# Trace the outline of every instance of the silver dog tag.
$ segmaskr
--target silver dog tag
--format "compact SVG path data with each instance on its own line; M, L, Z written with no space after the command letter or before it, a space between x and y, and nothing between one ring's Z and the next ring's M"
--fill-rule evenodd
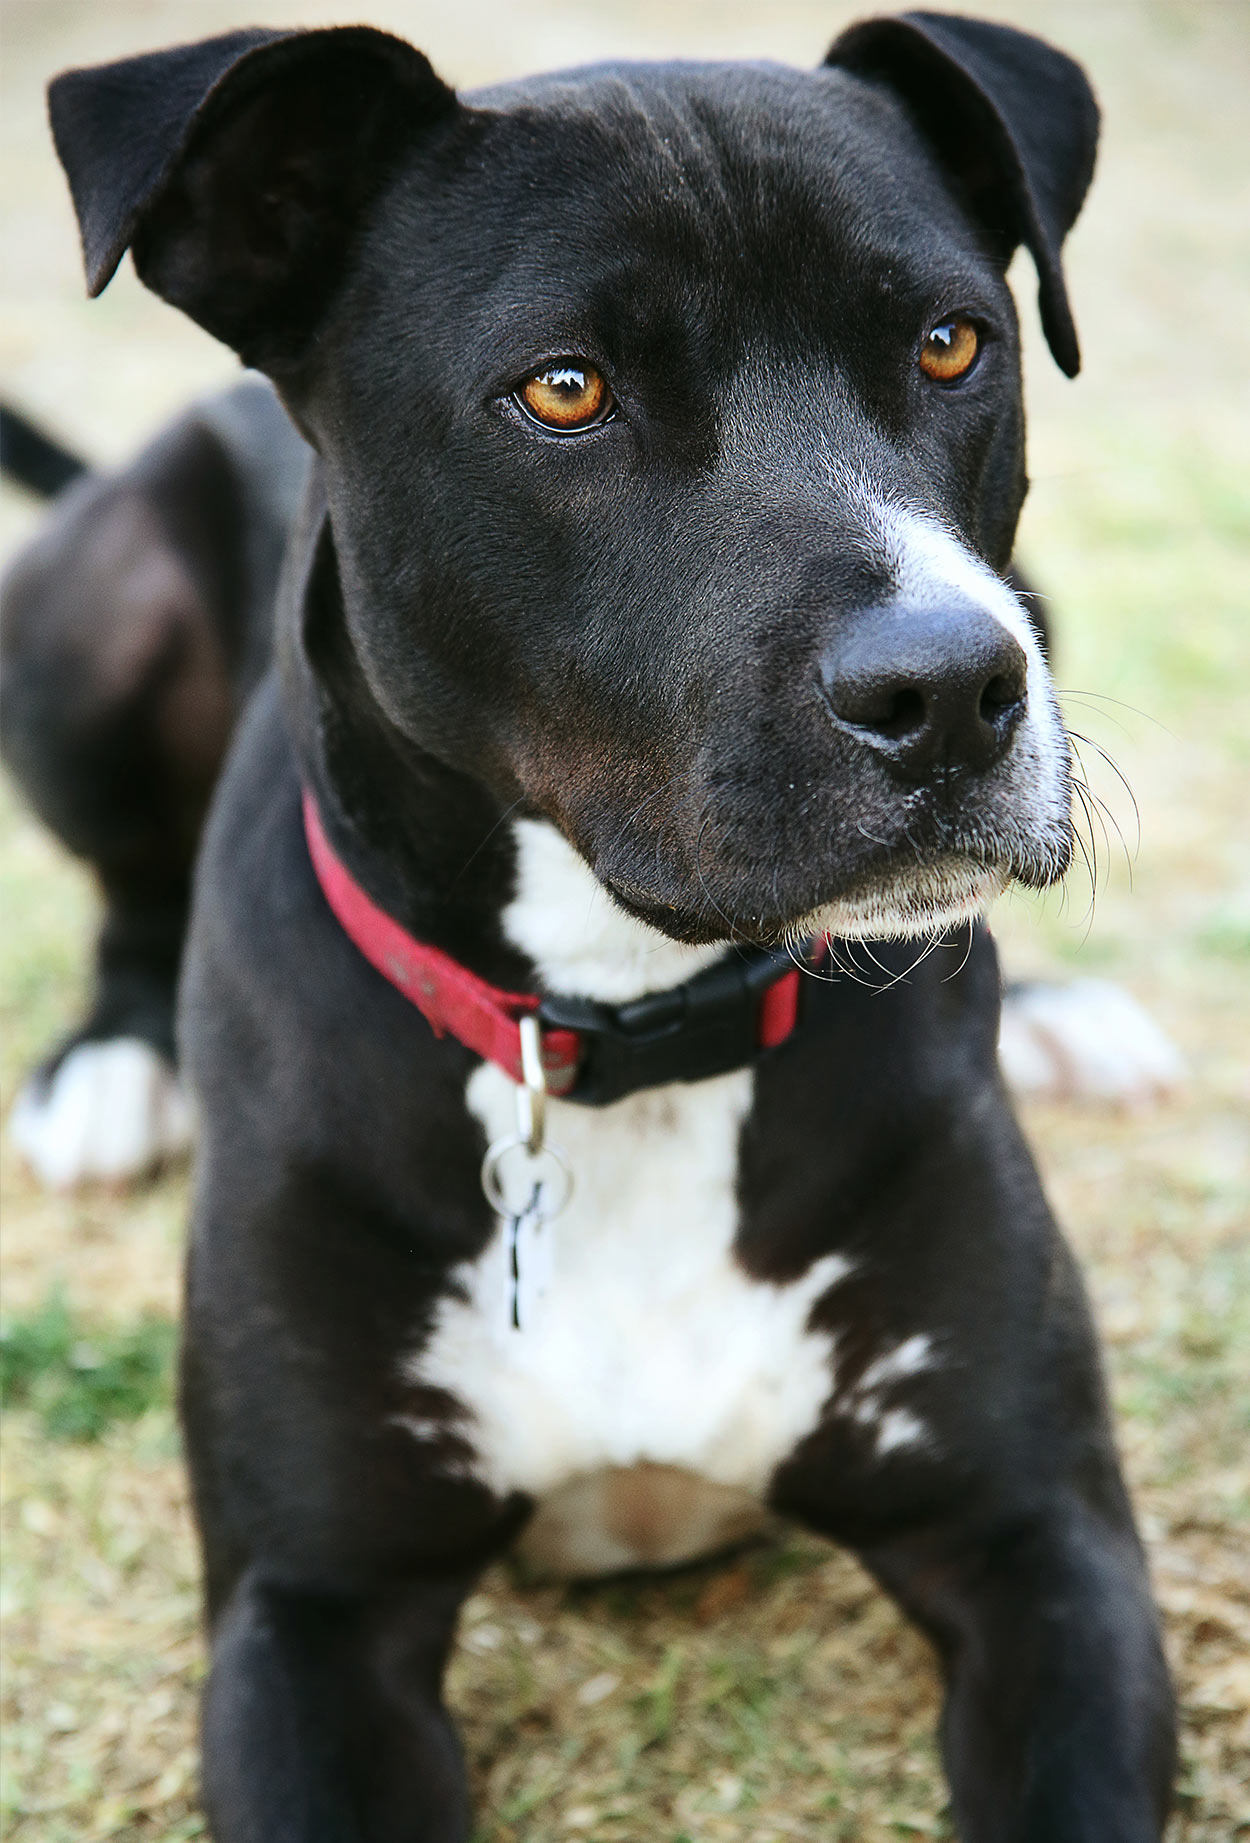
M543 1205L544 1186L536 1183L526 1208L506 1218L506 1240L508 1267L509 1323L513 1331L522 1331L532 1322L537 1305L546 1292L551 1271L551 1235L548 1216Z
M482 1163L482 1187L488 1200L502 1221L505 1264L503 1326L509 1332L519 1332L532 1320L535 1308L548 1289L552 1275L554 1242L549 1225L567 1203L572 1183L563 1154L551 1144L532 1149L522 1133L491 1144Z

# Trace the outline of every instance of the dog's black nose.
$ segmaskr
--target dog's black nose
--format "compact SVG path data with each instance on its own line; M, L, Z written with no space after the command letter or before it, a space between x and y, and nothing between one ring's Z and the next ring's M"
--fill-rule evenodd
M1022 647L988 612L962 605L929 609L889 605L850 616L819 662L822 688L834 720L866 743L906 779L921 778L938 766L985 771L1003 756L1026 709L1027 658Z

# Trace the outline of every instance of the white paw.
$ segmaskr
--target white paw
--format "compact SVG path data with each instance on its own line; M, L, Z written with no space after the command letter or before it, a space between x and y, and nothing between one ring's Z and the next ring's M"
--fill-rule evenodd
M154 1048L136 1037L80 1044L67 1055L47 1084L28 1083L15 1102L9 1122L13 1143L38 1177L48 1186L62 1190L90 1181L121 1182L138 1178L190 1146L192 1127L191 1108L172 1068Z
M1067 984L1038 982L1006 994L999 1035L999 1061L1006 1080L1017 1094L1031 1098L1092 1099L1128 1106L1147 1104L1176 1090L1184 1080L1185 1066L1178 1050L1141 1005L1123 989L1103 980L1083 979Z

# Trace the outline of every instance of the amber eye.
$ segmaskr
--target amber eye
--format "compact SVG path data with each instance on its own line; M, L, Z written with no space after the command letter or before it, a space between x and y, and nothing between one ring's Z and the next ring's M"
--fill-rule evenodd
M977 358L980 346L980 338L976 327L969 319L956 318L933 327L919 354L920 367L929 378L939 382L950 382L958 379L968 372Z
M614 406L614 401L602 374L585 360L563 359L550 364L526 379L516 392L516 399L530 416L545 427L563 433L575 433L604 422Z

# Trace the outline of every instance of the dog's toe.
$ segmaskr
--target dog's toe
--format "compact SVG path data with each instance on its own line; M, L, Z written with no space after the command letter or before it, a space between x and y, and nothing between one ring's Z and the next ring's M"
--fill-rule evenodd
M1185 1076L1182 1055L1146 1010L1125 990L1104 980L1084 979L1068 984L1037 982L1010 988L1004 998L998 1054L1005 1078L1017 1094L1031 1098L1092 1099L1127 1106L1142 1105L1176 1091Z
M189 1148L192 1124L190 1107L180 1083L166 1060L144 1040L130 1037L78 1044L48 1078L34 1078L19 1094L9 1122L13 1143L39 1179L51 1188L66 1189L89 1182L120 1183L136 1179Z

